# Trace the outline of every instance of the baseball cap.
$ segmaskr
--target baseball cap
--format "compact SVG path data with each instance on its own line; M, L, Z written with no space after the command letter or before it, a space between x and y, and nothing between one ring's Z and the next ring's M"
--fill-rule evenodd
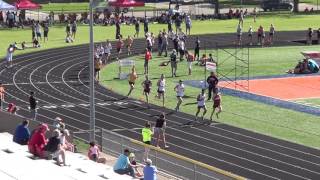
M130 153L129 156L129 158L134 158L135 156L135 154L134 153Z
M151 165L152 164L152 160L150 159L148 159L145 161L147 165Z
M50 130L47 124L45 123L44 123L40 125L40 129L45 129L43 130L49 131Z

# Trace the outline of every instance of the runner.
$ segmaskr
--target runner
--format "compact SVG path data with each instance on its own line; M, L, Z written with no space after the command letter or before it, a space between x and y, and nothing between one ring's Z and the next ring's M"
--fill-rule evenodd
M273 46L273 41L274 37L275 29L273 25L274 24L271 24L269 34L269 40L268 40L271 46L272 44Z
M7 57L6 58L7 62L7 66L5 66L10 68L11 66L12 68L13 62L12 63L13 58L13 54L15 50L14 46L11 44L10 44L7 50Z
M212 118L214 113L215 113L216 108L217 110L216 117L219 118L219 112L220 114L222 110L221 101L221 93L219 92L213 97L212 101L213 99L213 110L210 117L211 122L213 118Z
M133 42L133 38L130 36L128 36L127 41L126 39L127 45L128 55L131 55L131 49Z
M162 96L163 104L163 108L165 105L165 90L166 82L164 74L161 74L161 76L157 83L158 89L157 91L158 93L156 97L158 97L160 99Z
M204 109L202 117L202 120L204 120L204 117L207 111L207 109L205 103L205 97L206 99L205 93L205 89L202 89L201 93L197 96L197 105L198 105L195 119L197 122L198 115L201 109Z
M160 139L163 142L164 146L164 148L169 148L169 146L167 146L165 135L166 122L165 115L163 112L156 121L155 127L154 130L154 135L156 139L156 147L160 147L159 145Z
M184 91L185 91L185 87L182 80L179 80L179 83L175 86L174 91L176 91L177 96L176 96L178 101L175 109L177 113L179 110L180 112L180 106L183 101Z
M151 60L152 56L152 55L149 49L147 48L146 47L145 52L146 50L145 55L144 70L144 74L148 74L149 70L148 72L149 68L149 61Z
M106 43L104 50L105 60L104 64L106 64L110 59L111 54L112 46L109 40L107 40Z
M128 84L129 82L130 89L127 95L128 98L130 96L132 91L133 91L136 79L138 78L138 76L136 72L135 66L132 67L132 71L129 75L129 77Z
M173 49L172 54L170 56L171 67L172 77L175 76L176 78L177 64L177 54L175 49Z
M123 38L119 36L121 36L120 21L119 19L115 21L117 22L115 24L116 28L116 39L120 39Z
M35 30L36 32L37 41L40 37L40 40L42 40L41 33L41 27L39 21L37 21Z
M34 98L34 93L32 90L30 93L29 99L29 103L30 107L29 105L31 116L32 119L35 120L37 119L37 105L38 101Z
M148 144L146 145L151 145L151 143L153 132L151 128L151 126L150 122L146 122L144 128L142 128L142 139L143 143ZM149 147L145 146L145 150L143 158L143 159L145 162L148 158L149 153L150 149Z
M3 106L4 99L5 95L5 89L3 85L2 84L1 82L0 84L0 110L2 110Z
M117 51L117 59L119 59L119 56L122 51L122 48L124 44L122 39L122 35L119 35L119 38L116 45Z
M143 94L145 95L148 107L149 108L150 108L149 101L149 95L151 91L152 82L149 80L147 74L145 77L145 81L142 82L143 90Z
M66 37L69 37L70 36L71 26L70 22L68 21L67 25L66 26Z
M96 56L94 60L94 71L95 75L94 73L95 77L96 81L100 82L99 81L100 77L100 71L102 64L102 62L100 58Z

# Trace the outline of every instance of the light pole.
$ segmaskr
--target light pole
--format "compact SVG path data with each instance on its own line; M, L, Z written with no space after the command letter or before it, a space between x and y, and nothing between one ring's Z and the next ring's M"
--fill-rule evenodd
M90 76L89 74L90 90L90 94L89 98L90 104L90 125L89 129L90 135L90 141L95 141L95 105L94 86L94 63L94 49L93 30L93 0L90 0L90 18L89 31L90 36L89 53L89 69Z

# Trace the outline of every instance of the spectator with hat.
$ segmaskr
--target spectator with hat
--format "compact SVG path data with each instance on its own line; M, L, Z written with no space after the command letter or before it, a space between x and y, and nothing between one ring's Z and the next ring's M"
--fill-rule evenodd
M122 175L123 174L128 174L133 177L135 178L135 175L134 168L139 167L141 166L139 165L135 165L131 164L131 163L128 156L129 156L130 152L129 149L125 149L123 153L123 154L120 155L113 168L114 172L115 172Z
M36 129L32 135L28 144L28 146L29 152L38 157L44 157L44 148L46 145L48 141L45 136L46 132L49 131L48 125L46 124L40 124L37 129Z
M152 161L151 159L147 159L145 163L146 163L146 165L143 170L144 176L144 180L157 180L157 175L158 171L156 167L152 165Z

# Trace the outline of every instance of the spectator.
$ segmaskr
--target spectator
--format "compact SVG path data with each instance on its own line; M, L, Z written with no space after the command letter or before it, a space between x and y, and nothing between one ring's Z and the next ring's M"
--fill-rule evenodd
M37 102L35 98L34 97L34 93L32 90L30 93L29 101L31 116L33 120L36 120L37 112Z
M135 154L134 153L130 153L129 156L130 163L133 165L137 165L137 163L135 159ZM136 167L134 168L135 174L137 177L141 177L144 175L139 171L138 167Z
M258 34L258 45L264 46L264 42L265 34L264 29L260 24L258 31L257 36Z
M198 62L200 58L200 42L199 37L197 37L195 43L195 50L194 57Z
M252 46L253 44L253 30L252 26L250 26L248 32L249 41L249 45Z
M49 28L49 24L48 23L44 23L43 31L44 37L44 43L47 39L48 42L48 36Z
M130 153L131 152L127 149L125 149L123 153L118 158L118 159L113 168L115 172L122 175L123 174L128 174L133 177L135 177L135 173L133 168L139 167L139 165L135 165L131 164L128 157Z
M150 122L146 122L144 128L142 128L142 139L143 143L147 145L151 145L151 142L153 133L151 129L151 125ZM148 158L148 156L150 149L148 146L145 146L145 150L143 158L145 160L149 159Z
M312 42L313 30L312 28L308 28L307 39L307 45L312 45Z
M36 39L38 38L34 38L33 43L33 47L36 48L40 48L40 44L38 40Z
M98 147L95 142L90 142L89 144L90 146L88 151L88 155L89 159L95 162L104 164L106 163L106 159L105 158L101 158L100 155L100 151Z
M189 15L187 16L185 22L186 20L186 34L188 35L192 34L190 33L192 24L190 16Z
M106 64L110 59L111 54L112 46L109 40L107 40L106 43L104 50L105 57L105 61L104 64Z
M214 96L217 92L217 86L219 81L217 77L214 72L211 72L209 77L207 78L207 82L209 86L208 93L208 102L211 98L212 91L214 94Z
M13 137L13 141L21 145L27 145L30 138L30 132L28 128L29 121L28 120L24 120L20 125L18 125L16 129Z
M273 24L271 24L270 27L269 36L269 40L268 40L271 46L273 44L275 29L275 28Z
M320 28L318 28L317 32L316 30L317 36L317 43L320 44Z
M192 62L194 61L194 57L193 54L192 54L188 51L186 51L186 56L188 67L188 71L189 71L188 75L191 75L192 73Z
M36 25L34 21L33 21L31 26L32 34L32 41L36 36Z
M158 56L161 56L162 40L163 38L162 39L163 34L161 30L160 29L158 36L157 35L158 43Z
M44 157L44 148L46 145L48 141L45 136L45 133L50 130L49 129L47 124L40 124L38 128L34 130L34 131L32 134L29 142L28 145L29 152L38 157Z
M241 46L239 45L241 45L242 37L242 27L240 23L239 22L237 29L237 45Z
M149 31L149 26L148 28L149 21L147 17L145 17L144 24L144 34L147 34Z
M117 20L115 25L116 27L116 39L120 39L121 31L120 22L121 21Z
M71 25L69 21L68 22L66 26L66 37L69 37L70 35L71 29Z
M14 103L10 103L9 102L7 111L12 114L15 114L18 109L17 108L15 104Z
M54 120L53 125L53 127L62 131L64 126L65 126L64 122L63 121L60 117L56 117Z
M0 110L2 110L3 106L4 99L5 95L5 89L2 83L0 83Z
M136 31L134 35L134 37L138 37L137 38L139 37L140 25L139 21L137 19L135 22L135 31Z
M7 67L12 67L13 63L12 61L13 59L13 54L15 50L14 46L11 44L10 44L7 50L7 58L6 56L7 63Z
M165 33L165 29L162 34L162 38L161 42L162 42L161 46L161 50L159 54L161 56L164 51L165 53L165 55L163 56L167 57L168 49L167 51L168 43L168 35L166 31Z
M72 143L68 142L67 137L71 136L70 135L69 131L67 129L63 129L62 131L61 129L61 133L60 138L59 136L62 146L62 148L67 151L74 152L75 152L75 147Z
M154 135L156 139L156 144L155 142L156 147L160 147L159 145L160 139L163 142L164 146L164 148L169 148L169 146L167 146L166 141L165 134L166 122L165 115L163 112L158 119L157 118L154 130Z
M71 36L74 40L76 38L77 26L77 24L75 20L74 20L71 26L71 32L72 32Z
M253 15L254 23L256 22L257 12L256 7L254 7L252 14Z
M168 14L168 19L167 23L168 27L168 33L172 32L173 31L172 26L173 23L171 18Z
M65 166L66 166L65 150L63 148L60 139L60 134L59 130L54 130L52 134L52 136L49 140L46 146L44 147L43 158L47 158L49 159L53 158L57 159L57 163L60 167L61 164ZM60 157L62 159L62 163L60 159Z
M179 54L180 56L179 57L180 61L183 61L183 59L185 52L185 42L183 40L179 40L178 45Z
M144 176L144 180L157 180L157 173L158 171L156 167L152 165L152 161L151 159L147 159L146 161L146 165L143 170Z
M39 21L36 23L36 28L35 28L37 40L38 39L40 38L40 40L42 40L41 33L41 27Z
M175 49L173 49L172 54L170 56L171 67L172 77L175 76L176 78L177 64L177 54Z
M152 56L151 52L147 47L145 50L145 55L144 70L144 74L148 74L149 70L149 61L151 60Z

